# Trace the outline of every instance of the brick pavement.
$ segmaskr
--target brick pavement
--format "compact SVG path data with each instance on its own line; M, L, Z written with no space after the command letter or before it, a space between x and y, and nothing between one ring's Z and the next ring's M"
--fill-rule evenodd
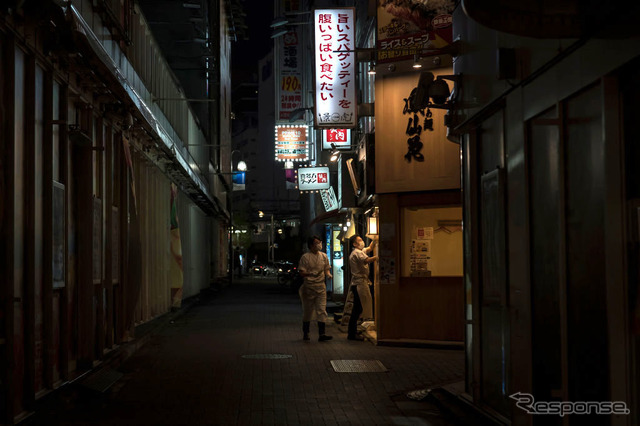
M317 327L312 323L311 342L301 340L301 309L298 297L282 290L274 280L256 280L242 279L212 298L203 300L150 337L149 341L117 369L125 375L100 399L78 398L71 410L48 410L46 424L155 425L424 425L447 425L456 423L429 401L412 401L406 397L406 392L463 380L464 356L463 351L416 348L377 347L368 342L348 341L335 324L329 323L327 332L335 337L329 342L317 342ZM330 360L380 360L389 371L382 373L335 373L331 367ZM246 359L241 355L286 354L292 357L283 359Z

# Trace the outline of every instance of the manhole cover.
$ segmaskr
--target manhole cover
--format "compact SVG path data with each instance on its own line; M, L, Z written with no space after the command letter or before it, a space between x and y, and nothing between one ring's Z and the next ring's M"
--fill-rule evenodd
M344 372L362 373L369 372L384 372L388 371L384 365L378 360L331 360L331 364L335 372L343 373Z
M242 358L247 359L285 359L292 358L292 355L286 354L252 354L248 355L242 355Z

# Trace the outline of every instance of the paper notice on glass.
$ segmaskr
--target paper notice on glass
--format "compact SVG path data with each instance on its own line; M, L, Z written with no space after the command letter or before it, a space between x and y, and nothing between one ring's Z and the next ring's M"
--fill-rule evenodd
M432 240L434 237L434 231L433 227L426 227L425 230L425 239L430 240Z
M433 227L418 227L416 233L417 239L422 240L429 240L433 239Z
M431 240L423 240L417 239L419 240L413 240L412 245L412 252L416 254L423 254L429 256L431 252Z
M430 258L431 240L417 239L412 240L410 254L410 272L411 276L429 276L430 274L428 268L428 262Z

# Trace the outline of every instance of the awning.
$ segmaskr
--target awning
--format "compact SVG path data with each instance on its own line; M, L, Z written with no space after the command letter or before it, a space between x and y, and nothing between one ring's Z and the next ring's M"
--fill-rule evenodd
M342 207L344 208L334 210L317 215L311 222L309 226L321 223L341 223L347 214L354 213L362 213L362 209L357 207Z
M638 33L637 19L639 10L638 3L632 4L618 0L611 0L607 2L600 2L596 9L593 2L587 2L576 0L565 0L553 2L537 0L463 0L462 5L465 14L477 22L492 29L511 34L544 39L557 38L578 38L588 36L597 32L600 37L617 37Z
M99 66L102 75L107 75L118 89L118 95L136 110L144 125L152 134L159 143L160 148L172 160L172 167L167 167L165 171L174 182L178 184L182 191L208 215L213 216L221 215L230 218L229 214L216 197L211 195L207 185L199 175L194 172L169 133L163 127L154 114L126 77L123 71L114 61L91 28L73 5L61 7L78 43L83 49L83 53L91 53L94 59L90 63Z

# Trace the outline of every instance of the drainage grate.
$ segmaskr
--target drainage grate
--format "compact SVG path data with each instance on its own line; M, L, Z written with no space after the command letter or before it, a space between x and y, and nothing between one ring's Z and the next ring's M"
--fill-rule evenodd
M77 383L79 386L96 391L102 393L106 392L107 390L121 378L123 377L123 373L110 369L106 368L94 374L93 374Z
M331 364L335 372L344 373L348 373L352 372L354 373L377 372L386 372L388 371L384 365L378 360L331 360Z
M292 355L286 354L253 354L249 355L242 355L242 358L247 359L285 359L292 358Z

